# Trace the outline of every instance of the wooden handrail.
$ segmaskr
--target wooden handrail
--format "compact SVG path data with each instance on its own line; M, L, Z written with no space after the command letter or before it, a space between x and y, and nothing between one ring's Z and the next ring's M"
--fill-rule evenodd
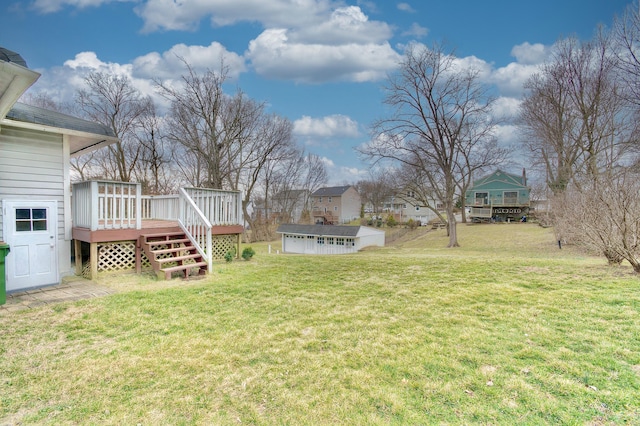
M196 248L201 255L206 259L208 266L208 272L212 273L212 225L193 199L185 189L180 188L179 193L179 214L178 221L179 225Z

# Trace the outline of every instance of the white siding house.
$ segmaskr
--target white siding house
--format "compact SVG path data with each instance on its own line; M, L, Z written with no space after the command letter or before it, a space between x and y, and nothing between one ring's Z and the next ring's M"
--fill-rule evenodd
M17 103L18 98L40 75L26 68L26 63L16 54L0 47L0 204L0 240L10 245L10 251L5 260L6 272L6 290L10 291L58 283L61 277L72 273L71 262L71 193L69 161L71 156L112 143L117 140L111 130L100 125L56 112ZM30 77L16 78L21 75Z
M282 249L284 253L319 254L340 254L353 253L370 246L385 246L385 232L373 228L361 226L308 225L282 224L277 231L282 237Z

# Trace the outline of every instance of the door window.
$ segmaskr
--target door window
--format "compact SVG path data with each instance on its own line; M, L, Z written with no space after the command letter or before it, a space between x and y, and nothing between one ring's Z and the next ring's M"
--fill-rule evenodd
M15 212L16 222L15 226L16 232L47 231L47 209L41 208L16 208Z

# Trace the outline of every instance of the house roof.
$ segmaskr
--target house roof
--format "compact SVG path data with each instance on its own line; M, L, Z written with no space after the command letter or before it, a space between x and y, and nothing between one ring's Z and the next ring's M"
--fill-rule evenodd
M470 190L476 190L482 188L501 186L506 186L512 188L514 187L527 188L525 175L519 175L508 173L498 169L492 173L476 180Z
M28 68L26 61L22 57L21 55L6 48L0 47L0 61L9 62L15 63L25 68Z
M282 234L312 235L319 236L350 237L356 237L362 227L358 226L348 226L326 225L309 225L287 224L283 224L278 227L276 232Z
M313 193L311 195L315 197L326 196L340 196L346 192L351 186L349 185L345 185L347 186L325 187L321 188L317 190Z
M11 120L11 124L18 125L22 123L24 127L34 128L45 131L52 131L70 135L70 154L75 155L104 146L117 141L115 134L111 128L98 123L82 119L65 114L50 110L21 103L16 102L11 109L7 112L5 120Z
M289 200L296 199L308 191L303 189L296 189L298 190L293 189L295 190L282 191L278 193L273 196L273 199L276 199L281 200L279 199Z
M17 53L0 46L0 120L2 120L15 103L20 97L40 76L40 74L27 68L26 61Z

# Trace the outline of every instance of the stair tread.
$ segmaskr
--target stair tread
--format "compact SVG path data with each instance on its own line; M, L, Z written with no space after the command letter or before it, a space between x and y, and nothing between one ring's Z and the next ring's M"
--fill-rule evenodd
M204 261L200 262L199 262L188 264L180 265L159 269L163 272L173 272L180 271L193 268L207 266L207 263Z
M144 241L144 243L150 246L174 243L183 243L191 241L187 238L183 238L185 239L166 240L152 241Z
M191 246L183 246L164 249L152 250L151 251L152 254L161 254L174 253L182 251L188 251L194 249L194 245L189 245Z
M142 237L147 238L160 238L165 237L182 235L184 237L185 233L181 231L174 231L176 232L157 233L145 234L141 234Z
M201 260L202 256L198 253L194 253L194 254L185 255L181 256L169 257L160 259L156 259L156 262L161 264L163 263L167 263L175 261L179 261L193 259L200 258Z

